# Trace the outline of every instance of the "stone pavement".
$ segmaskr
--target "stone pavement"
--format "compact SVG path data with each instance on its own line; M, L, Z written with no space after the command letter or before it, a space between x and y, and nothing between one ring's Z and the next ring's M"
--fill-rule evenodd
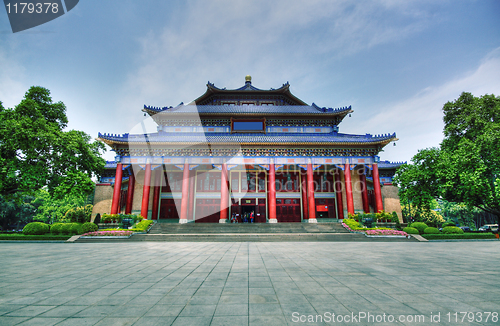
M401 242L388 243L322 242L225 243L149 242L121 243L0 243L0 325L193 325L377 325L500 325L491 314L486 322L486 312L500 313L500 242L481 242L441 242L437 243ZM318 318L318 323L300 323L301 319ZM440 323L431 323L430 314L440 317ZM462 322L460 312L472 312ZM386 322L377 322L376 318L382 318L386 313ZM334 312L336 321L328 322ZM423 322L414 322L423 315ZM364 314L374 319L361 318ZM324 317L322 323L317 315Z

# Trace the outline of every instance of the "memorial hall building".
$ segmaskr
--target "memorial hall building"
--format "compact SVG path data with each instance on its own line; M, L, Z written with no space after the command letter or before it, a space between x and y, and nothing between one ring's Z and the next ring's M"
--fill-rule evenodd
M253 210L256 223L307 222L311 223L336 221L358 212L396 211L401 218L401 210L396 188L391 183L396 169L401 163L381 162L378 155L384 147L397 140L395 133L381 135L340 133L340 123L354 111L349 107L331 108L305 103L291 93L289 82L276 89L263 90L253 86L249 75L245 77L245 86L235 89L219 88L209 82L205 93L189 104L161 108L146 106L142 110L147 119L154 122L156 129L124 134L99 133L98 139L109 145L116 154L115 161L107 163L95 191L93 215L107 213L139 214L159 222L190 223L226 223L233 215L239 219Z

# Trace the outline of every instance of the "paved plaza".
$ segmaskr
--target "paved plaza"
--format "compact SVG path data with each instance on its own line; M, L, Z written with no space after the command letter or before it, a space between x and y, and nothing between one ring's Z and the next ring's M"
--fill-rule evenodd
M500 312L500 250L498 241L475 241L471 242L377 242L373 243L339 242L275 242L271 243L219 242L195 242L75 243L0 243L0 325L190 325L370 325L434 325L440 317L440 325L500 325L492 313L486 322L487 312ZM462 312L468 312L462 323Z

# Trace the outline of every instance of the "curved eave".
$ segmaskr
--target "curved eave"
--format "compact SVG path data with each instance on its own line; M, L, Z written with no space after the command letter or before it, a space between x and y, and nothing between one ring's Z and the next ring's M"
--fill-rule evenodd
M281 112L267 112L253 113L251 112L247 113L243 112L237 113L232 113L224 112L226 113L212 112L206 112L202 113L196 112L180 112L164 110L165 111L156 111L148 109L144 109L141 111L148 113L152 118L158 113L166 112L170 115L184 116L206 116L204 115L213 116L257 116L262 117L263 115L268 116L284 116L282 115L291 116L298 116L305 117L303 116L311 117L316 116L320 117L329 116L345 116L350 113L354 112L352 109L344 111L330 112L305 113Z
M207 142L174 142L176 143L168 142L134 142L130 144L137 145L152 145L187 146L208 144L225 145L232 145L236 144L240 145L253 146L283 145L296 146L319 145L326 146L342 146L349 145L353 146L380 145L383 147L390 143L390 142L400 140L397 138L388 139L374 142ZM115 145L128 145L129 143L128 141L122 141L110 140L101 138L97 138L112 147Z

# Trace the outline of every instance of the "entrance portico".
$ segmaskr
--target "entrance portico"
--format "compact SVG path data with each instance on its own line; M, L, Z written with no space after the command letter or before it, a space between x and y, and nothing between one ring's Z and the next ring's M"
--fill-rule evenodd
M234 213L241 223L244 212L253 211L256 223L306 222L313 223L326 219L341 219L349 213L376 211L376 193L380 194L382 190L374 188L375 206L370 208L368 198L366 175L373 176L373 170L378 170L376 159L368 158L233 158L227 163L222 163L226 158L185 158L176 160L171 158L121 158L121 163L116 164L116 169L129 169L131 177L127 189L131 190L139 188L133 186L138 176L143 188L140 212L149 218L156 220L183 223L229 222ZM120 201L120 191L115 190L112 201L114 205ZM127 194L125 207L131 207L132 203L127 200L139 194ZM122 187L122 181L115 182L115 188ZM174 164L182 160L184 164ZM206 164L208 159L214 163Z

